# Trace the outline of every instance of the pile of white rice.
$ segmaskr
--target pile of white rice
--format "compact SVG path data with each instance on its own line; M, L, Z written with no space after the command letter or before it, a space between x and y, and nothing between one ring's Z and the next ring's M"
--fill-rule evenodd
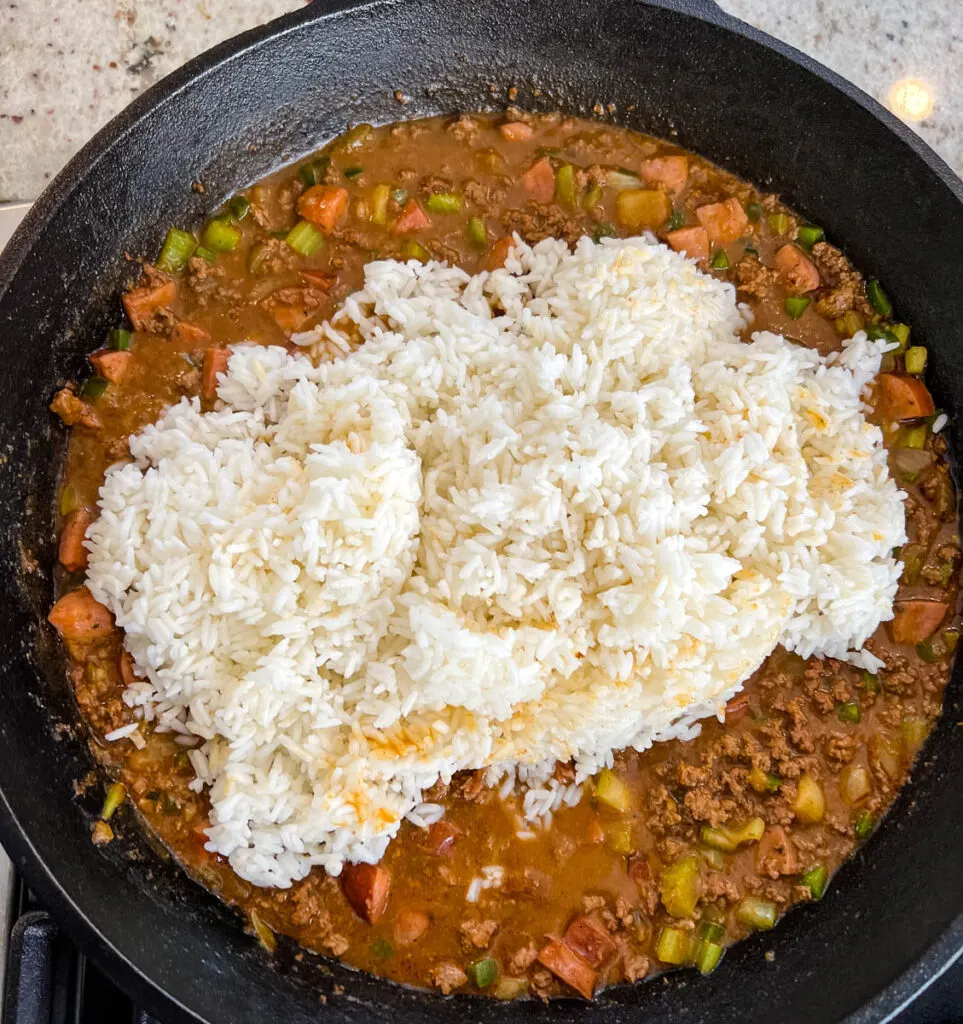
M697 719L714 714L776 646L876 666L860 646L891 613L900 567L890 553L905 540L902 495L889 477L880 431L864 419L863 395L886 345L855 335L840 354L824 357L765 331L740 341L746 323L732 288L661 245L638 239L519 245L503 270L472 276L442 264L376 262L332 323L298 339L317 359L256 346L236 346L212 413L185 399L131 440L132 462L111 468L101 492L101 514L88 532L90 590L116 614L142 681L125 692L137 715L179 735L213 804L208 849L227 856L238 875L260 885L286 886L318 864L337 875L344 861L377 861L406 814L428 823L441 809L421 802L425 788L461 769L487 768L506 793L518 778L529 818L574 795L546 782L555 761L574 759L581 779L611 760L612 751L695 734Z

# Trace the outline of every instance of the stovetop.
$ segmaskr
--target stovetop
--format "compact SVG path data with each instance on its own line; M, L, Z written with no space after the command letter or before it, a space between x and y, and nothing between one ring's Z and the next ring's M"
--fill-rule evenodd
M9 862L0 849L0 990L3 996L1 1024L162 1024L139 1008L62 934L57 926L16 877ZM963 957L900 1015L896 1024L963 1024ZM31 204L0 205L0 251Z

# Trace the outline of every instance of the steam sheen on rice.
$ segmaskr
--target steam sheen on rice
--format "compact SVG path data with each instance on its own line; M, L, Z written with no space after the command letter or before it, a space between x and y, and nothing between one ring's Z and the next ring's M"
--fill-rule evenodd
M157 727L194 739L195 788L209 787L212 809L208 848L228 857L236 873L259 885L287 886L318 864L337 875L344 861L377 861L406 815L422 826L441 812L422 792L460 769L486 768L532 819L580 795L547 782L555 761L574 759L580 780L611 760L612 751L695 734L779 643L803 655L829 655L874 668L878 663L861 645L891 613L900 568L891 551L905 541L902 495L889 477L880 430L865 420L864 393L886 346L859 333L827 358L765 331L742 341L747 325L732 288L661 245L639 239L517 245L505 268L472 276L440 263L376 261L333 321L298 339L306 355L250 345L235 347L211 413L186 398L131 440L132 461L109 470L89 538L89 589L115 613L140 676L124 699Z

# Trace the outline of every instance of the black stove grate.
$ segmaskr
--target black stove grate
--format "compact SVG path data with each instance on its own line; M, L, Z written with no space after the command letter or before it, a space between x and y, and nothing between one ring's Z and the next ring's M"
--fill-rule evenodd
M66 938L45 910L38 906L24 885L18 881L16 885L14 922L9 940L6 969L2 1024L163 1024L134 1003ZM963 1024L963 963L962 959L899 1016L895 1024Z

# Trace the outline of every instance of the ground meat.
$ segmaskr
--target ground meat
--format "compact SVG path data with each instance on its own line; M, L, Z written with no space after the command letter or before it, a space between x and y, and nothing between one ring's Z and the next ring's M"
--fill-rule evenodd
M440 193L451 193L454 189L453 181L434 175L429 175L421 179L418 189L421 196L426 199L435 194Z
M741 298L760 300L772 289L776 276L775 270L764 265L757 257L750 255L745 255L735 266L733 270L734 279Z
M444 962L437 965L430 970L429 975L432 985L441 990L444 995L448 995L454 990L467 984L467 976L459 966L451 962Z
M121 698L122 689L117 676L108 666L116 653L112 644L106 644L96 653L91 653L85 665L74 665L71 672L76 698L81 710L96 734L102 735L131 722L131 711Z
M93 826L91 837L91 842L96 846L106 845L114 839L114 834L112 828L107 822L101 821L96 821Z
M606 899L599 895L587 895L582 897L582 909L586 914L591 913L596 910L600 910L606 906Z
M54 397L50 405L51 411L58 415L66 426L73 426L79 424L94 429L101 427L101 421L95 410L86 402L81 399L69 388L62 388Z
M505 235L516 232L531 245L546 238L562 238L571 246L585 233L582 217L570 215L554 205L544 205L529 203L525 210L508 210L502 220Z
M649 826L652 831L658 834L678 825L682 821L677 804L665 786L656 786L651 789L647 795L647 799L649 815Z
M862 276L854 269L841 251L826 242L818 242L812 247L811 257L819 272L823 283L814 308L822 315L833 318L842 316L851 309L865 316L872 315L872 310L866 299Z
M187 286L193 293L199 306L203 307L212 301L233 304L241 301L244 292L236 281L226 283L224 270L199 257L192 257L189 261L185 279Z
M624 897L619 896L616 900L615 909L615 915L618 919L619 923L624 927L628 927L632 925L634 920L634 912L633 908Z
M293 218L297 201L306 188L300 178L295 177L286 181L278 190L276 194L278 205L289 220ZM333 171L333 167L329 166L327 171Z
M833 733L823 739L823 748L827 757L839 765L846 764L852 761L861 744L859 739L855 735Z
M487 793L484 770L478 770L458 776L453 784L457 786L457 792L460 798L470 803L482 801Z
M480 131L480 127L477 121L473 118L467 115L461 115L448 126L448 131L460 142L471 144L476 140Z
M958 546L954 544L944 544L937 547L921 570L921 576L924 581L932 585L943 585L946 565L950 566L950 573L954 572L960 563L960 551Z
M284 239L269 237L259 243L261 253L259 270L267 274L276 274L295 264L298 260L298 254L288 245Z
M489 919L484 921L466 920L459 927L460 942L465 949L469 950L473 948L480 949L486 949L490 944L493 937L499 926L496 920Z
M619 946L621 963L625 979L630 982L634 982L643 978L648 974L650 966L650 960L634 948L629 940L622 938L616 940Z
M535 961L538 953L538 949L534 942L529 942L528 944L518 949L507 957L507 969L509 974L517 976L523 974Z

